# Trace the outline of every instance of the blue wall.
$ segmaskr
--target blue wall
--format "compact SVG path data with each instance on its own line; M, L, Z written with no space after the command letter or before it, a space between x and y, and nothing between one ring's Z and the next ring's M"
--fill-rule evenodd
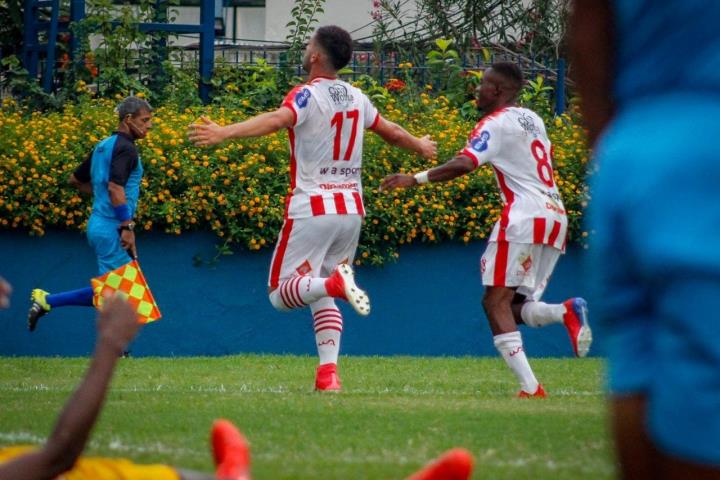
M130 348L134 356L224 355L245 352L315 354L310 313L306 310L288 313L277 313L268 302L266 291L267 273L271 252L252 253L242 252L222 257L217 264L195 266L194 256L210 259L215 254L214 236L204 233L177 235L139 234L138 243L141 265L165 318L146 326ZM399 261L383 268L359 267L358 282L371 296L373 312L369 317L359 317L346 305L341 305L346 319L341 353L355 355L495 355L490 332L480 304L482 291L477 264L485 244L477 243L471 245L411 246L401 251ZM37 330L31 334L25 326L30 290L38 286L53 292L85 287L96 271L94 254L81 233L50 232L43 238L30 237L20 232L1 232L0 237L0 274L10 281L15 289L10 310L0 311L0 355L87 355L92 351L95 333L93 308L72 307L56 309L41 319ZM585 294L579 251L572 250L560 260L544 299L553 302ZM526 349L530 356L569 356L571 351L566 332L559 324L540 329L522 328Z

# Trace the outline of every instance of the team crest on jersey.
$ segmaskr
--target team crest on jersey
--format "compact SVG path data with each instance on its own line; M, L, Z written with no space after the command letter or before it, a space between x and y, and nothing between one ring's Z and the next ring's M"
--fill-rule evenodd
M353 102L353 98L352 94L350 94L345 86L341 84L334 84L328 88L328 92L331 98L335 104L345 105Z
M525 273L529 272L532 266L532 259L530 255L528 255L524 260L519 263L522 267Z
M474 138L471 142L471 147L478 152L482 152L488 149L488 142L490 138L490 133L485 130L480 133L479 137Z
M308 260L305 260L300 266L296 268L297 273L301 275L305 275L309 274L312 270L311 264L310 264Z
M295 101L299 108L304 108L307 104L311 96L310 89L304 88L295 95Z
M518 117L518 122L525 132L531 135L536 136L540 135L540 129L535 124L531 116L527 115L524 113Z

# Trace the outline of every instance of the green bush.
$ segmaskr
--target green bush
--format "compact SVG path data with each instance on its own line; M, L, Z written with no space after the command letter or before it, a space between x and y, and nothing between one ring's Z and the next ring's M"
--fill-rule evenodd
M211 230L220 238L222 247L241 245L253 251L273 245L282 222L285 196L288 192L289 147L285 131L262 138L231 142L209 150L191 146L186 137L187 126L204 113L222 124L236 122L248 116L241 108L251 102L237 101L238 111L219 106L179 108L170 104L156 109L153 130L138 146L146 170L137 220L143 229L178 234L191 230ZM369 131L364 144L364 189L367 214L357 261L378 265L397 255L399 245L421 242L440 242L452 239L466 243L487 237L502 208L492 169L484 167L470 175L445 184L433 184L406 191L378 192L380 180L389 173L418 171L442 163L462 148L475 120L469 119L443 95L434 96L427 92L412 95L394 94L366 77L365 84L385 117L402 125L415 135L430 134L439 142L439 159L428 162L410 153L389 146ZM115 129L114 100L98 100L83 96L79 103L67 103L61 112L36 113L5 99L0 112L0 229L27 229L32 235L43 235L48 228L83 229L92 203L66 184L67 177L86 156L95 143ZM570 241L576 241L587 235L581 231L580 221L586 195L585 179L588 154L575 110L560 117L545 119L555 150L556 179L570 217ZM549 112L549 100L542 94L530 96L538 113Z

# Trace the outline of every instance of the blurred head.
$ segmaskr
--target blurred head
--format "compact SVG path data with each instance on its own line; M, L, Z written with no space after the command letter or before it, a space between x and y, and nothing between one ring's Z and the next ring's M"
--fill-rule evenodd
M507 62L499 62L491 65L491 67L485 70L480 85L476 91L476 99L478 109L487 112L515 103L518 95L523 85L523 79L522 72L516 64Z
M151 127L152 108L146 100L135 96L131 96L124 99L115 109L118 114L120 125L120 130L130 134L133 138L138 139L144 138Z
M347 65L352 55L352 40L349 33L340 27L331 25L321 27L316 31L307 46L303 60L303 67L308 73L314 64L320 63L323 68L328 70L337 71Z

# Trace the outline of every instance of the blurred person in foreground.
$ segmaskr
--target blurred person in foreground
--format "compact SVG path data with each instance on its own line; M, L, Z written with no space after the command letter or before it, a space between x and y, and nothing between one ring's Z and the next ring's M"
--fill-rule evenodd
M697 0L670 0L659 2L628 0L575 0L570 27L574 74L581 97L582 110L598 170L593 180L589 223L594 232L588 257L588 276L592 281L596 304L596 331L605 341L608 358L608 383L612 430L622 479L720 479L720 316L716 305L720 294L720 254L715 250L720 243L720 160L717 147L720 130L720 3Z
M39 480L61 478L74 480L249 480L249 452L247 443L241 433L228 420L218 420L213 424L211 436L213 454L217 469L214 475L178 469L167 465L139 465L122 458L104 458L80 457L102 408L116 364L128 343L134 338L140 327L134 308L118 295L107 299L98 317L97 328L97 344L93 357L83 380L65 406L59 417L52 433L43 446L17 446L0 448L0 480ZM0 280L0 304L7 304L8 284Z

